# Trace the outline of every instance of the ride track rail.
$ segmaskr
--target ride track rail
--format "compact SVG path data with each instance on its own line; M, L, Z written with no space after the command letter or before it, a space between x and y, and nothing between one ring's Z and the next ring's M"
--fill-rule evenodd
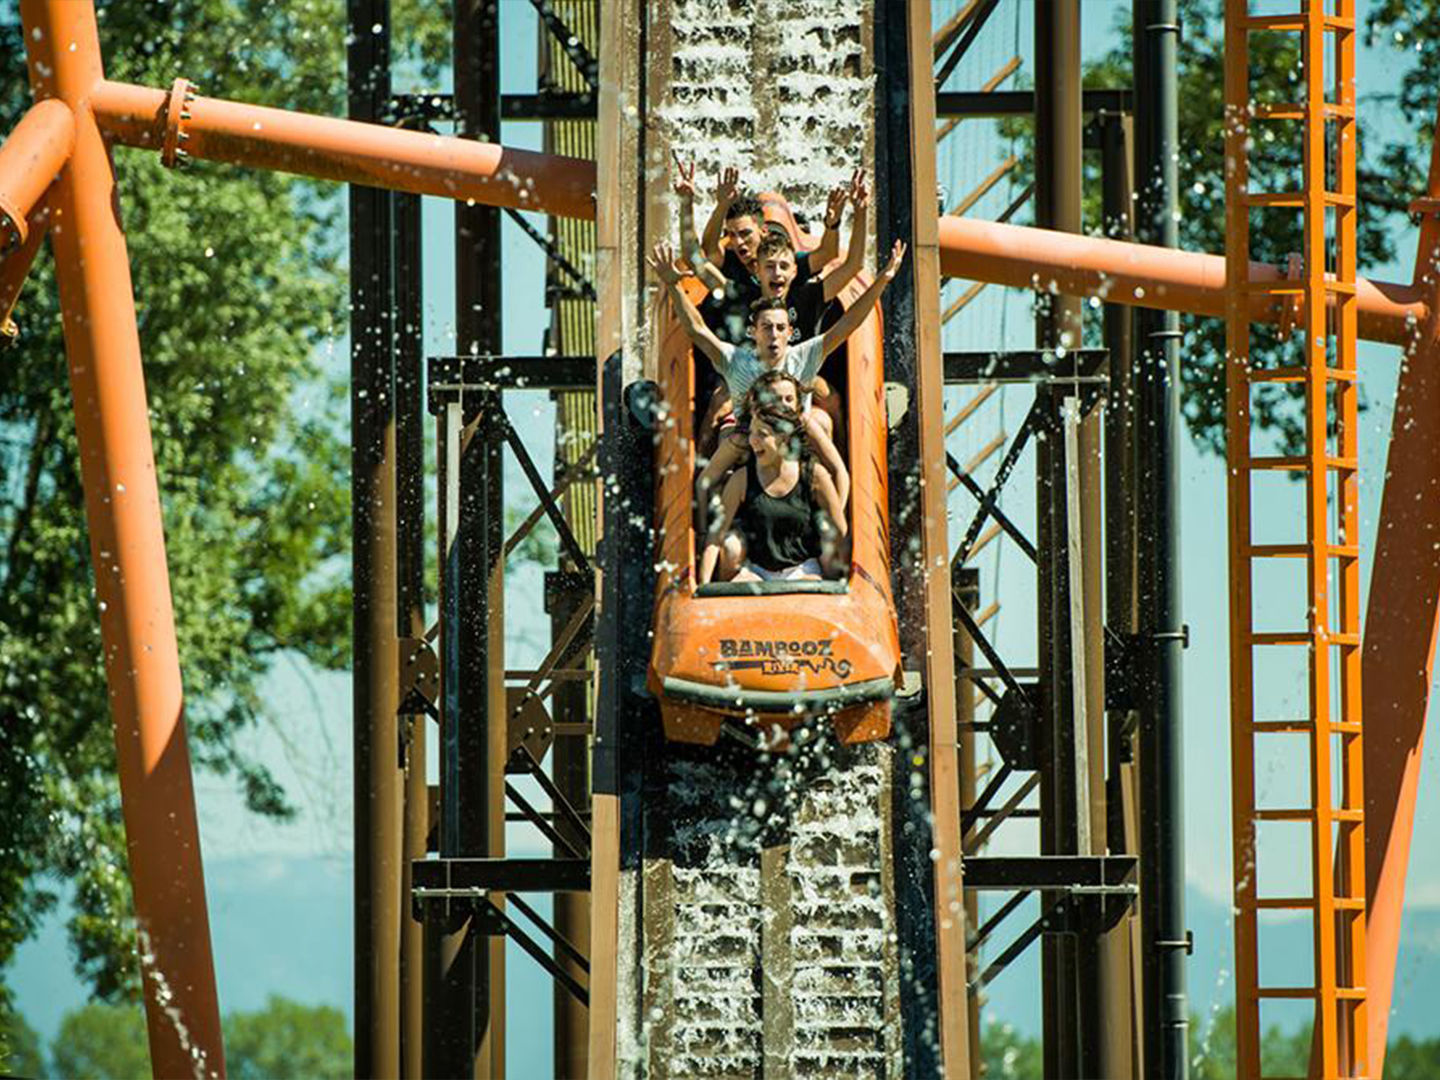
M928 773L910 761L933 762L919 701L898 705L899 746L835 747L822 730L796 732L792 753L769 754L723 742L705 752L656 741L654 704L634 695L633 674L611 690L602 645L602 710L620 696L617 739L618 842L596 838L596 914L615 906L615 1034L592 1027L591 1074L604 1077L642 1068L651 1075L924 1075L946 1055L967 1063L964 1045L941 1046L940 1021L952 1017L950 1037L964 1039L963 922L945 918L951 993L962 997L954 1009L936 987L935 895L959 894L942 880L931 885L931 829L915 817L925 806L900 797ZM646 83L633 93L657 119L631 161L668 160L670 151L716 153L716 138L744 164L755 139L754 185L779 184L814 216L831 181L844 178L856 162L835 156L833 146L871 143L864 111L835 113L847 135L809 134L818 174L795 189L785 158L761 152L767 130L807 102L786 87L809 85L813 55L774 51L809 47L811 26L834 48L832 80L871 68L869 17L842 3L830 19L812 3L747 41L751 20L690 2L648 26ZM672 232L667 183L652 176L640 183L644 220L625 224L637 248ZM622 499L621 520L647 514L649 485L630 464L617 464L622 479L607 490L606 522L614 523L609 500ZM603 628L607 614L625 624L641 616L627 586L622 597L602 600L602 644L625 634ZM713 85L727 87L725 107L706 111L695 98ZM775 68L760 100L746 98L749 73ZM690 517L688 482L668 518L676 528ZM645 656L610 661L609 671L642 670ZM937 814L951 826L958 868L958 807ZM674 573L669 561L632 552L627 558ZM905 509L911 528L944 514ZM632 427L643 420L607 406L606 417ZM891 476L911 476L918 462L892 461ZM714 19L715 60L707 60L706 19ZM907 7L890 4L885 17L907 25ZM742 62L722 78L713 65L729 57ZM929 54L927 11L915 37ZM908 122L891 133L909 143L913 135ZM884 554L908 550L909 532ZM935 707L954 689L947 675ZM916 117L918 131L933 129L933 119ZM938 617L948 647L948 610ZM903 32L886 44L909 48ZM631 572L611 562L604 574ZM613 842L615 864L601 854ZM670 47L686 57L668 62Z

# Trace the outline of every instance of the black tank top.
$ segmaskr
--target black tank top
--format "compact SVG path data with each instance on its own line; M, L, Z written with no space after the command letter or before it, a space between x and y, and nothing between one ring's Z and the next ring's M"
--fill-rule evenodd
M817 519L819 513L813 503L811 480L814 462L807 458L800 461L800 477L788 493L777 497L766 492L758 474L753 454L747 464L747 484L744 497L735 520L746 539L748 560L769 571L776 572L798 565L821 554L821 536Z

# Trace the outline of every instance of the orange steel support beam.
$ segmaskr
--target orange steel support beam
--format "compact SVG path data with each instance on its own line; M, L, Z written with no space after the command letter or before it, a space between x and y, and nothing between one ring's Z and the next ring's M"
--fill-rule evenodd
M186 94L183 79L170 91L105 81L97 87L91 104L104 135L123 145L164 151L182 156L287 172L314 178L594 220L595 162L522 150L474 141Z
M27 218L65 164L74 143L75 124L70 110L62 101L50 99L38 103L31 108L0 147L0 257L4 257L12 247L24 244L29 233Z
M1366 733L1364 761L1368 930L1367 983L1369 989L1368 1040L1372 1077L1382 1075L1401 926L1405 883L1417 801L1425 722L1432 680L1440 596L1440 448L1434 427L1440 404L1440 275L1435 254L1440 248L1440 142L1433 143L1425 200L1415 208L1423 211L1413 282L1430 314L1408 345L1400 372L1368 599L1362 665L1362 688Z
M1225 315L1225 259L1221 256L1178 251L1127 242L944 215L940 220L941 271L946 276L1072 295L1097 296L1110 302L1218 317ZM1370 281L1362 278L1356 280L1360 338L1405 345L1429 316L1429 303L1423 286ZM1251 297L1251 316L1254 321L1277 322L1285 310L1286 299L1260 295ZM1251 282L1279 281L1286 277L1281 269L1267 264L1251 263Z
M186 744L181 679L128 256L115 205L115 179L107 146L88 103L104 74L93 5L72 0L22 0L20 7L32 86L36 99L58 98L74 114L74 149L49 198L57 225L52 231L76 421L136 916L152 1066L156 1076L223 1076L225 1071L190 763Z

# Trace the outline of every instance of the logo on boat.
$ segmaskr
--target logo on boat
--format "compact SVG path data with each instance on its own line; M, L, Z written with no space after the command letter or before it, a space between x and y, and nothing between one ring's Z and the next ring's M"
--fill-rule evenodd
M762 670L765 675L799 674L802 670L818 674L825 672L842 679L848 676L852 669L851 660L833 657L833 641L825 639L789 640L721 638L719 642L720 661L713 662L712 667L724 670Z

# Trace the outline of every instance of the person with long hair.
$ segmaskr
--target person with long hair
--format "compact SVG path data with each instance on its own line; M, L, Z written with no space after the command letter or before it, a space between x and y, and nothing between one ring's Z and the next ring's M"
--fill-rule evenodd
M843 505L830 472L808 452L803 419L794 408L776 401L757 404L749 419L750 460L727 479L721 498L721 508L701 556L698 581L814 580L824 577L824 569L847 530Z

